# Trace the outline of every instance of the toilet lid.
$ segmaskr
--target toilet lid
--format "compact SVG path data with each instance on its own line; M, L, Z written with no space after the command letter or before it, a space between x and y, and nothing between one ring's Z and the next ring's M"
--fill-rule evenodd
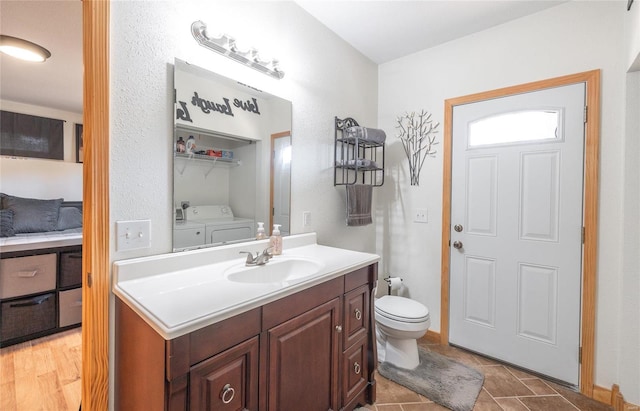
M429 312L427 307L416 301L403 297L387 295L375 300L375 311L379 314L391 319L407 322L421 322L429 319Z

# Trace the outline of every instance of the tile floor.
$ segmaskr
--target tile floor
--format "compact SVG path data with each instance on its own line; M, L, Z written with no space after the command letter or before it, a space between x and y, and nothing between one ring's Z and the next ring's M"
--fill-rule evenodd
M428 349L442 354L481 371L485 376L483 387L475 404L474 411L611 411L612 407L588 398L574 391L516 369L454 347L444 346L431 342L424 338L419 341L419 345ZM375 411L438 411L447 409L422 396L378 375L377 376L377 400L375 405L368 405L364 409Z

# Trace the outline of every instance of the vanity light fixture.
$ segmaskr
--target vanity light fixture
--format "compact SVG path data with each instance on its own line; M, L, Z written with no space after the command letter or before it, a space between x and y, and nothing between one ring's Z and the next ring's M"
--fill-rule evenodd
M34 62L44 62L47 58L51 57L51 53L46 49L39 45L23 39L6 35L0 35L0 52L22 60Z
M210 36L205 23L201 21L195 21L191 27L191 31L198 44L225 56L235 61L255 69L263 73L271 76L277 79L282 79L285 73L280 70L277 59L265 59L261 57L256 49L252 48L245 50L241 50L238 46L236 40L229 36L224 34L217 36Z

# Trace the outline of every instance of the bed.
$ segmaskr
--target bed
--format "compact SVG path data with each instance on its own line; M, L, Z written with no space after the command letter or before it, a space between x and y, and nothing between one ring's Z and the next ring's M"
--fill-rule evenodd
M82 243L82 202L76 201L65 201L61 199L46 200L18 197L0 193L0 253L70 245L78 245Z
M82 313L82 203L60 199L47 200L17 197L0 192L0 348L80 326Z

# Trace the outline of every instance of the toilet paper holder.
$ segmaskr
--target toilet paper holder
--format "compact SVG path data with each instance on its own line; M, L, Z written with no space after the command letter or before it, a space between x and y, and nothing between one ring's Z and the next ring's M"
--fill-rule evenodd
M388 295L391 295L392 287L392 278L401 280L399 281L403 283L403 279L399 277L391 277L389 274L387 277L383 278L387 283L388 285Z

